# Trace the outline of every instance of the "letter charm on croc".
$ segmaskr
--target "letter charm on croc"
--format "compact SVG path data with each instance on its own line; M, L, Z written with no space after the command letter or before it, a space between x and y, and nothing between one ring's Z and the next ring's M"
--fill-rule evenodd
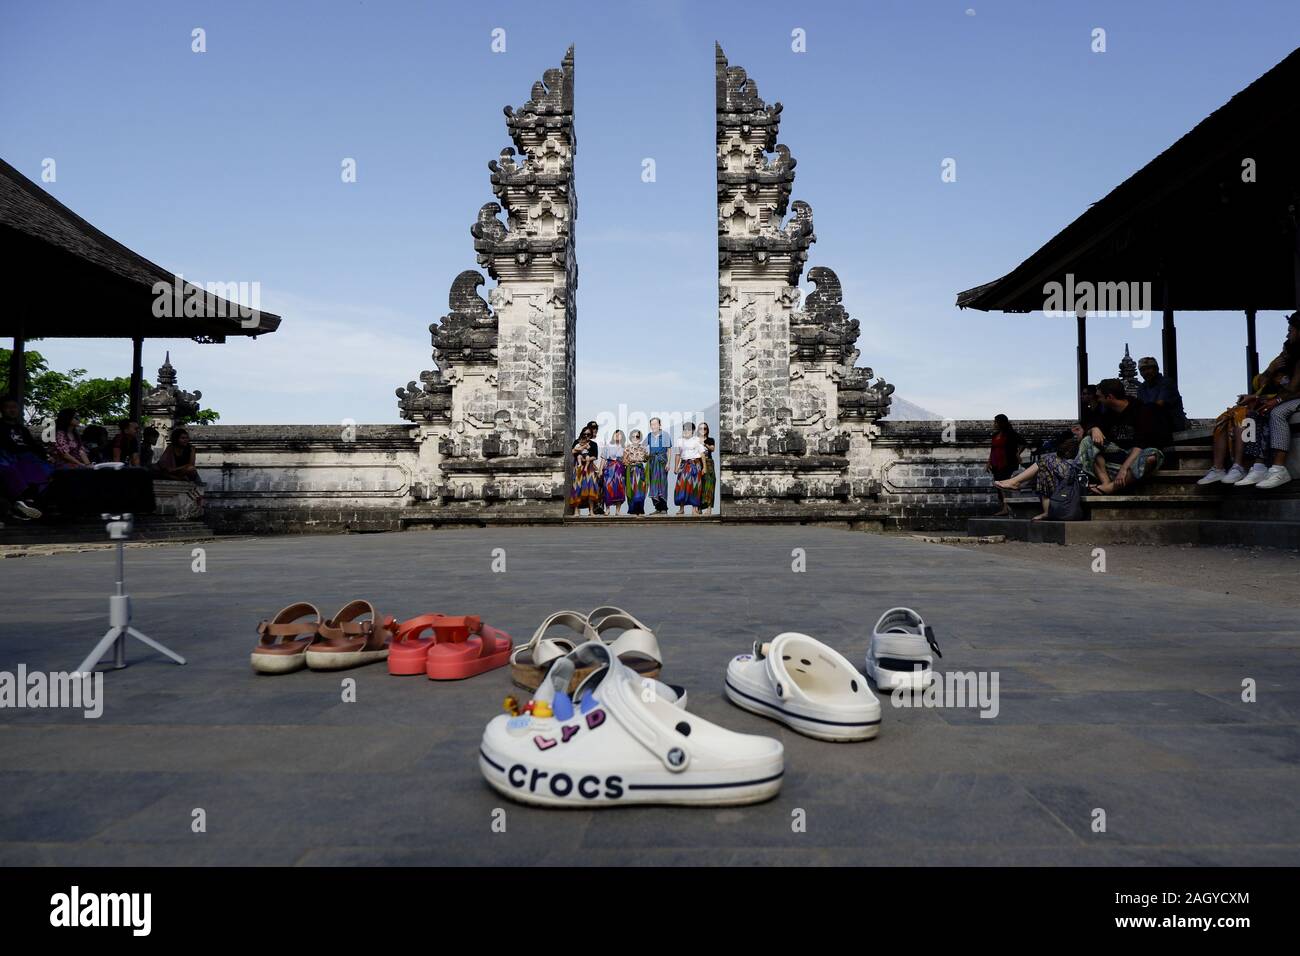
M514 800L549 807L600 807L628 804L662 804L716 806L747 804L767 800L779 793L784 767L783 745L773 738L735 733L680 709L666 685L648 694L641 677L621 662L608 646L594 641L583 644L552 665L533 699L551 713L560 693L566 693L577 670L592 668L571 719L497 716L485 727L480 750L480 768L490 786Z

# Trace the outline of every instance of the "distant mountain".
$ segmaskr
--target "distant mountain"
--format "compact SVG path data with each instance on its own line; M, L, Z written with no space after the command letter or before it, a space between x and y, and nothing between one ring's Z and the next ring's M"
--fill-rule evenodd
M944 417L904 399L894 396L889 414L886 417L885 421L941 421Z

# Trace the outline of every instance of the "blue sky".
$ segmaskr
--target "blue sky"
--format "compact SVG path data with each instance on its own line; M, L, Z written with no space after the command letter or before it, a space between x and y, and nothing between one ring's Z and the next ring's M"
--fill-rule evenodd
M259 281L263 307L285 316L281 331L258 340L203 347L184 340L146 342L149 375L170 347L184 387L199 388L228 423L396 422L394 389L430 366L428 324L444 313L451 279L475 263L468 226L491 195L486 164L507 142L501 107L524 102L532 83L576 43L579 305L578 404L581 419L618 408L695 411L717 402L713 40L757 80L763 98L785 104L781 137L799 160L794 195L813 205L818 239L808 265L828 265L842 277L848 311L862 323L861 358L911 400L949 417L1067 416L1073 402L1073 320L957 311L955 293L1004 274L1095 201L1300 44L1300 4L1292 2L981 2L645 3L239 2L235 0L5 3L0 55L0 155L38 182L44 158L58 163L52 194L123 243L194 281ZM1180 314L1180 377L1190 413L1212 415L1242 388L1245 333L1240 315ZM1159 353L1159 320L1143 331L1118 318L1091 323L1091 367L1109 372L1129 342L1135 355ZM37 345L57 367L126 374L129 342L48 340ZM1261 351L1266 362L1284 333L1281 312L1260 316ZM358 182L340 182L343 158L357 159ZM1093 28L1106 29L1107 52L1090 51ZM506 53L491 52L491 30L506 29ZM193 28L206 30L207 53L191 52ZM793 29L807 31L807 53L791 52ZM941 182L940 163L957 160L957 182ZM642 159L655 159L657 181L641 181Z

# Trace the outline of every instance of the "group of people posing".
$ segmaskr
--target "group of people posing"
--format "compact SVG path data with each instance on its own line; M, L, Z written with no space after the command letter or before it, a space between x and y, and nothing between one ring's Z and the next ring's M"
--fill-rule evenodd
M568 512L577 515L619 514L626 503L627 514L641 517L667 513L669 473L674 473L673 501L678 516L693 508L695 514L711 514L716 489L715 442L706 423L683 423L681 436L674 440L657 417L650 419L648 434L632 428L627 435L616 429L603 447L598 442L598 424L590 421L582 430L572 448L573 475L568 498ZM654 510L645 510L647 499Z
M56 415L51 440L47 442L38 439L24 421L20 402L12 396L4 396L0 401L0 520L7 518L24 522L43 517L43 500L55 474L61 470L87 469L107 463L119 463L122 467L144 467L159 477L192 481L199 488L203 483L197 472L194 449L185 428L175 428L161 456L155 451L159 436L156 428L145 429L142 436L139 423L129 420L119 421L116 434L111 440L105 427L93 425L80 430L79 414L74 410L65 410Z

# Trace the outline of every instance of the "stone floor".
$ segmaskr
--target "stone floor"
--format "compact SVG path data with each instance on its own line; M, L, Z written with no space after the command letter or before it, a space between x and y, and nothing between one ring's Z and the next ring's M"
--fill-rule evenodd
M127 561L138 626L190 658L182 668L133 646L131 668L105 675L106 710L98 721L67 711L0 709L0 864L532 864L539 863L1300 864L1300 624L1294 609L1136 579L1113 557L1105 574L908 539L815 528L666 526L530 528L220 541L132 550ZM313 601L327 614L358 595L401 617L431 610L477 613L522 641L549 609L619 603L657 628L667 658L666 679L689 686L693 711L737 730L777 734L786 742L787 776L777 799L751 808L546 811L509 804L482 783L475 758L479 734L512 687L504 670L452 685L389 677L381 665L355 671L358 701L342 703L339 675L254 676L247 667L256 621L294 600ZM897 709L886 698L880 738L851 746L814 742L731 706L719 693L724 663L755 640L790 628L811 632L860 661L874 617L895 603L915 606L935 625L948 669L1000 673L1000 714L983 720L975 710ZM2 562L0 668L71 669L103 630L112 555L94 551ZM491 573L494 548L505 548L507 573ZM506 807L506 833L492 832L493 808ZM794 548L806 549L807 572L791 572ZM1241 701L1246 678L1256 681L1258 703ZM192 571L194 547L206 550L206 572ZM191 831L196 808L206 812L206 833ZM1105 811L1105 833L1092 830L1097 808ZM806 813L806 831L791 827L797 809Z

